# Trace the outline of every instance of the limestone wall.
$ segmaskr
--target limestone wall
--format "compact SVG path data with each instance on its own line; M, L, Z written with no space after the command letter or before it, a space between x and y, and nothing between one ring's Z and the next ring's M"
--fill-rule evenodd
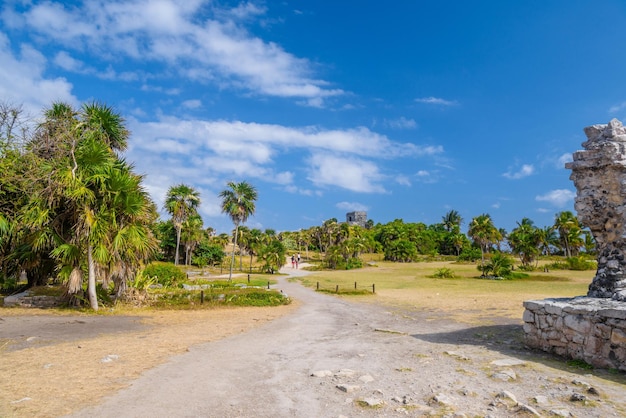
M525 340L528 346L569 358L582 360L596 367L618 369L626 372L626 311L626 304L611 299L601 298L578 297L572 298L536 300L524 302L525 311L523 318L524 322Z

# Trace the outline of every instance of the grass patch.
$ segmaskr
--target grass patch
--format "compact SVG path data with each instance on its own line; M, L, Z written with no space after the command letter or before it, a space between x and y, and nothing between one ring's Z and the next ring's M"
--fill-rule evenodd
M278 291L260 288L235 286L231 283L223 282L213 282L211 286L203 290L190 290L166 288L160 289L155 289L150 292L154 297L152 305L157 308L178 309L190 309L209 308L219 306L252 306L261 307L278 306L288 304L292 301Z
M313 288L319 283L321 288L335 289L337 285L342 289L354 288L355 281L360 286L376 284L376 295L353 296L359 300L365 302L372 301L401 309L420 310L444 314L452 319L471 324L482 324L489 323L489 317L500 316L519 319L523 313L523 302L527 300L543 299L553 297L571 297L585 295L595 271L558 271L525 273L525 277L507 280L480 280L476 269L477 263L459 263L452 261L436 261L416 263L396 263L377 260L377 267L366 267L358 270L322 271L301 280L303 285ZM443 268L454 270L455 279L432 277L433 272Z
M593 366L583 360L577 359L571 359L573 360L569 360L566 362L567 366L573 368L581 370L593 370L594 368Z

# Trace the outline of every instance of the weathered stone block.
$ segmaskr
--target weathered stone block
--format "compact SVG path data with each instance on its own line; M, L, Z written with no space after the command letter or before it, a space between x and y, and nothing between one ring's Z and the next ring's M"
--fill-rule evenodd
M626 332L623 331L619 329L613 329L610 340L611 344L615 345L620 346L626 347Z
M564 319L565 326L577 332L585 334L589 333L591 329L591 320L587 319L581 315L567 315Z
M523 321L526 323L534 323L535 321L535 315L532 311L526 310L525 309L523 316Z

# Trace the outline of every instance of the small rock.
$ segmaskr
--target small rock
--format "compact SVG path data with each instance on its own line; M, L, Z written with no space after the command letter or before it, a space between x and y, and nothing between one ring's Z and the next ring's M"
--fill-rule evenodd
M453 404L453 400L448 396L442 393L439 393L433 397L433 401L438 404L448 406L452 406Z
M568 417L572 417L572 415L569 410L563 409L554 409L549 411L551 415L553 415L559 417L563 417L567 418Z
M495 360L490 363L496 366L502 366L500 367L509 366L507 367L525 365L526 363L525 361L514 359L502 359L498 360Z
M495 379L503 381L507 381L516 380L517 377L514 371L509 369L504 369L493 374L491 377Z
M532 407L528 405L523 404L519 404L519 411L522 412L528 413L534 416L540 417L541 415L537 410Z
M321 371L316 371L311 374L312 377L328 377L333 375L333 373L329 370L319 370Z
M342 392L351 393L360 390L360 387L357 385L353 385L341 384L336 386L339 390L344 391Z
M600 394L598 390L594 387L589 387L587 391L587 393L592 395L599 396L600 396Z
M584 402L588 400L588 399L585 395L577 393L573 393L570 398L570 401L575 402Z
M503 400L507 400L511 403L515 405L517 405L518 402L514 394L510 392L505 390L505 391L500 392L497 396L498 399Z
M44 364L43 368L46 369L48 369L52 367L54 365L51 363L46 363L48 364Z
M369 407L375 407L384 405L384 401L380 399L374 398L365 398L361 400Z
M544 405L548 403L548 399L547 397L542 395L538 395L533 398L533 401L540 405Z
M108 363L113 361L119 359L119 356L114 354L111 354L106 356L99 361L102 363Z
M360 377L359 380L364 383L369 383L374 381L375 379L370 375L364 375Z

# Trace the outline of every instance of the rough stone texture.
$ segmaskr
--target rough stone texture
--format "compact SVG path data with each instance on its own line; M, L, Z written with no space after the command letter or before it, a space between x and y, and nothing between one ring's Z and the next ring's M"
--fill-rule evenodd
M582 360L596 367L603 368L612 368L626 371L626 323L623 319L626 314L626 304L619 301L603 298L576 297L578 298L548 299L523 302L525 307L524 322L525 340L527 345L536 348L565 357Z
M626 299L626 129L619 120L613 119L607 124L595 125L583 128L588 140L582 144L584 150L573 153L573 162L566 164L566 168L573 170L570 177L577 189L575 208L581 223L590 229L595 239L598 252L598 267L597 272L589 288L588 297L611 298L622 301Z
M358 225L362 227L365 227L367 222L367 212L361 211L353 211L355 212L350 212L346 214L346 222L351 225Z

